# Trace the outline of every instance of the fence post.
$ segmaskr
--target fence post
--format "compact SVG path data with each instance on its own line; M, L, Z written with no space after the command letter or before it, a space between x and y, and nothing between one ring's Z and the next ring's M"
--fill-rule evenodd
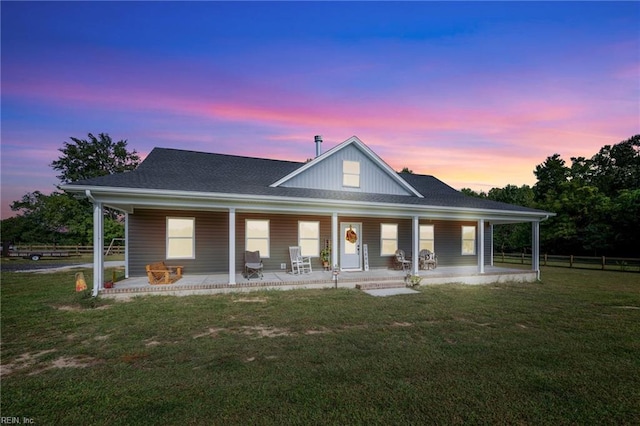
M605 256L602 256L602 270L605 270L605 265L606 263Z
M573 255L570 255L570 263L569 267L572 268L573 266L573 257L574 259Z
M521 264L524 264L525 253L523 252L521 255Z
M547 266L547 253L545 253L544 256L544 266Z

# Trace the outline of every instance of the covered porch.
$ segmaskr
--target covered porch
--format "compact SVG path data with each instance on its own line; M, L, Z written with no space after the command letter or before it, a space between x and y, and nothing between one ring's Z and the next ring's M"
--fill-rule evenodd
M311 289L332 288L388 288L405 286L405 275L403 271L387 269L374 269L367 271L348 272L342 271L336 275L331 271L314 271L310 273L297 275L282 271L266 271L262 279L253 278L248 280L240 274L236 274L234 283L230 283L228 274L187 274L174 284L166 285L149 285L147 277L127 278L116 283L113 288L104 288L100 290L100 296L112 298L127 298L148 295L171 295L178 296L271 290ZM459 266L457 267L441 267L431 270L421 270L418 275L422 278L420 285L428 285L454 283L471 284L487 284L505 282L533 282L537 280L537 272L532 270L486 266L482 272L475 266Z

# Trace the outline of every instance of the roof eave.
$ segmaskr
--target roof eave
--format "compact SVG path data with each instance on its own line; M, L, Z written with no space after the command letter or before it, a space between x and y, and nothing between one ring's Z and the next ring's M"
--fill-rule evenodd
M476 208L420 205L395 203L371 202L333 199L329 206L326 198L311 198L219 193L172 190L127 188L96 186L83 186L68 184L61 187L65 191L88 194L105 204L131 213L136 205L152 208L195 208L199 209L216 208L240 208L245 210L268 211L295 211L307 213L331 213L336 211L341 214L363 214L379 216L427 216L431 218L451 219L451 218L472 220L477 219L493 220L506 223L543 220L556 214L540 211L518 211Z

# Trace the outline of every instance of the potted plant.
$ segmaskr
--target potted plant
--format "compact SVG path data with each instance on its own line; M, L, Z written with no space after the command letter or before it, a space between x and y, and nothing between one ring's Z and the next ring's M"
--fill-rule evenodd
M330 262L331 252L331 248L327 247L320 251L320 256L324 269L329 268Z
M414 287L419 286L422 279L423 278L418 275L407 274L405 278L405 282L408 287Z

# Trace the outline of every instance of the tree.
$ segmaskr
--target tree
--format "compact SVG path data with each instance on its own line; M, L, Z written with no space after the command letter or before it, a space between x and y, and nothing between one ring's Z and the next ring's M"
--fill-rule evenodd
M567 182L570 175L570 170L566 165L565 161L557 153L552 156L548 157L545 162L535 167L534 175L537 177L537 183L534 185L533 190L536 201L542 201L548 197L553 197L558 194L558 189Z
M469 188L461 188L460 192L468 196L470 196L478 198L487 198L487 194L485 192L481 191L482 192L477 192Z
M42 194L39 190L25 194L21 199L12 203L11 208L20 214L2 226L3 238L16 242L30 242L70 244L90 244L92 240L92 211L90 202L85 199L80 200L67 193L56 191L49 195ZM97 138L90 133L87 140L71 138L72 143L65 142L63 148L59 150L63 155L51 163L51 167L60 173L57 177L64 183L118 173L135 169L140 161L136 151L127 151L127 140L113 142L108 134L102 132ZM104 223L105 240L122 237L124 233L122 215L115 211L106 209L108 213Z
M521 223L517 224L505 224L495 227L494 232L494 244L502 251L525 251L531 247L531 226L527 223ZM487 193L487 198L496 201L528 207L534 207L534 194L532 189L529 185L524 185L520 187L513 185L508 185L503 188L493 188Z
M127 140L121 140L115 143L107 133L100 133L97 138L89 132L87 140L70 137L72 143L64 142L64 147L58 150L64 154L51 163L51 167L60 173L57 177L62 183L66 183L133 170L138 166L140 159L135 150L128 152L127 147Z
M635 135L629 139L612 146L607 144L595 155L588 160L581 157L573 158L572 175L573 179L580 179L587 184L597 187L601 192L610 197L614 197L622 190L636 188L640 188L640 135Z
M55 192L47 196L38 191L24 195L22 199L11 204L12 210L20 212L18 218L22 219L25 229L18 237L11 240L18 242L31 242L69 244L88 244L91 240L87 238L88 232L91 228L91 211L85 204L65 193Z
M534 187L536 206L541 209L551 211L558 214L542 224L541 231L541 242L549 252L593 255L614 254L628 256L638 252L639 239L637 230L638 207L636 203L636 191L640 189L640 135L636 135L627 140L614 145L606 145L591 158L573 157L571 166L567 167L558 154L548 158L543 164L537 166L535 171L538 181Z
M638 218L640 218L640 188L635 189L625 189L619 192L618 196L613 200L610 221L613 225L613 242L618 252L626 257L640 257L640 227L638 224Z

